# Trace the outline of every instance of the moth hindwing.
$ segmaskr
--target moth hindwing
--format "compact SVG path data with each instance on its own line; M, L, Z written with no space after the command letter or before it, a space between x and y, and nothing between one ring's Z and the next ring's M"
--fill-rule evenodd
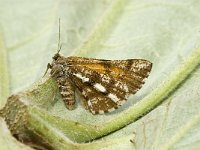
M144 83L150 72L152 67L152 63L146 60L142 59L115 60L108 60L88 58L78 57L69 57L65 58L58 53L53 57L53 60L51 64L47 64L51 71L50 73L52 77L56 78L57 83L61 94L65 104L68 109L72 110L75 106L75 87L79 91L87 108L94 114L101 114L113 111L125 103L129 95L137 92L141 88Z

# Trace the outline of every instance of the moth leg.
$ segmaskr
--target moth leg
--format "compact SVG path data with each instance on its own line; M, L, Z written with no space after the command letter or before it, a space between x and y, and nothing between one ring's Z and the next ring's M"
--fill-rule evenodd
M48 63L47 66L46 70L43 76L44 77L49 69L53 68L52 67L50 63Z
M64 102L67 109L72 110L75 108L75 89L73 85L70 80L70 79L65 78L61 77L62 78L58 78L57 82L59 87L60 92Z

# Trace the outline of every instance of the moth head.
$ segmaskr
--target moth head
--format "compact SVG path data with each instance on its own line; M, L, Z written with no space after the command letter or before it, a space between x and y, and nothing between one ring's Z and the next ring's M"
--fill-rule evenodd
M62 56L58 53L57 53L52 57L54 62L55 61L56 61Z
M60 48L57 53L51 58L53 59L52 63L48 63L47 66L46 70L43 76L44 77L49 69L51 69L51 73L50 71L51 75L57 74L57 71L58 73L61 69L62 57L59 53L60 52Z

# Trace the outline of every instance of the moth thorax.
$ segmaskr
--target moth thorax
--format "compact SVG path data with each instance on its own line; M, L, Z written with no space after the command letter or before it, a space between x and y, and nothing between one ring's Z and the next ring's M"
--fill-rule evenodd
M67 75L70 71L70 70L68 66L67 65L64 67L64 71Z

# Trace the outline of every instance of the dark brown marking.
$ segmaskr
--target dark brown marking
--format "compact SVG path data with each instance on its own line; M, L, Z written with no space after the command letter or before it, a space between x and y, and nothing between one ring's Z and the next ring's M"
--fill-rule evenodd
M52 77L56 78L58 86L66 106L69 109L74 109L75 103L74 88L77 88L80 92L81 96L85 99L85 104L93 114L108 112L116 109L120 106L120 101L126 101L126 97L131 94L135 93L141 88L144 83L144 79L147 78L152 67L152 63L146 60L140 59L116 60L109 60L97 59L78 57L69 57L65 58L58 53L53 57L53 61L48 69L52 69L50 73ZM98 83L100 86L98 90L93 86ZM109 97L109 93L114 95L117 97ZM119 104L115 102L115 101L119 101ZM104 77L104 79L101 78Z

